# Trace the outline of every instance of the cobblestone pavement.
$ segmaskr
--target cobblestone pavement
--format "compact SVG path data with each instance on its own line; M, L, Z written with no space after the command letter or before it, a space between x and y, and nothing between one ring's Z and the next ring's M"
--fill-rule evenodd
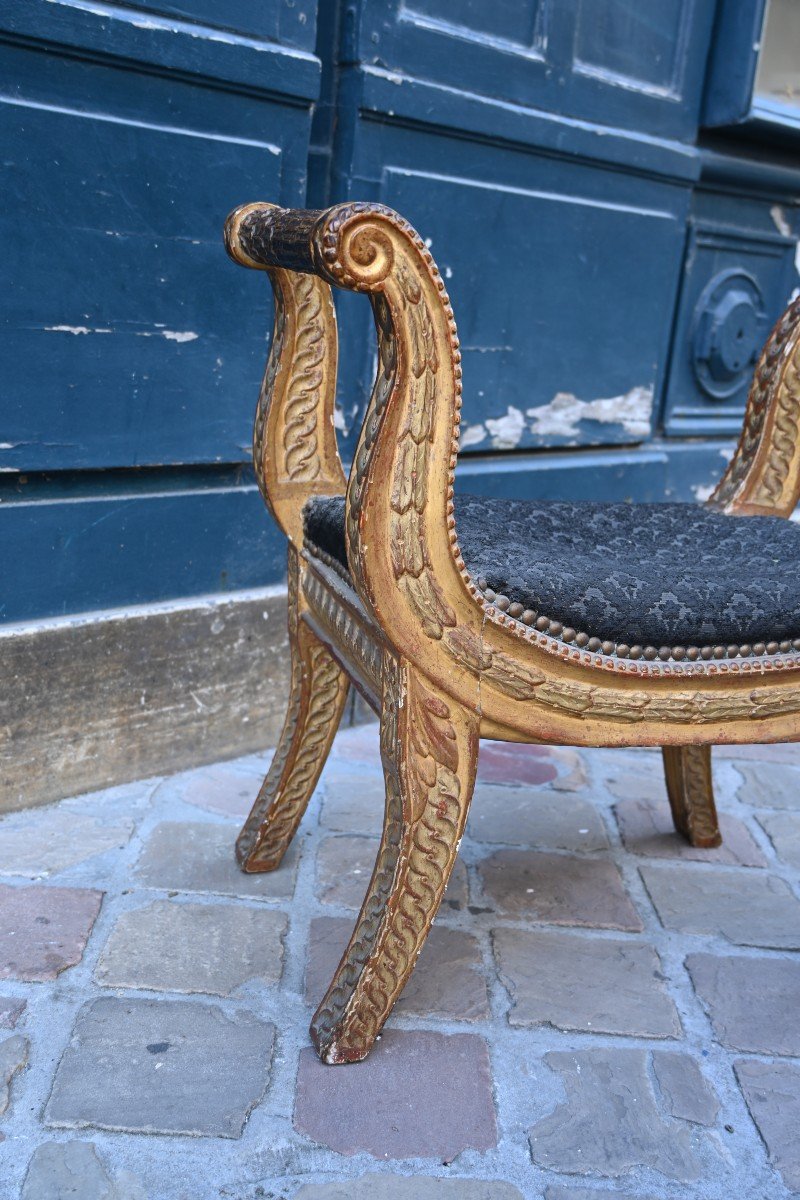
M478 786L461 857L431 939L381 1041L365 1064L324 1068L309 1047L307 1023L345 944L371 869L383 804L375 725L343 732L287 862L272 876L244 876L235 867L232 842L268 760L264 755L116 788L7 817L0 822L0 1190L1 1200L258 1200L575 1200L692 1198L778 1200L800 1192L800 941L800 746L715 751L715 776L726 844L720 851L693 851L671 832L658 752L529 748L483 743Z

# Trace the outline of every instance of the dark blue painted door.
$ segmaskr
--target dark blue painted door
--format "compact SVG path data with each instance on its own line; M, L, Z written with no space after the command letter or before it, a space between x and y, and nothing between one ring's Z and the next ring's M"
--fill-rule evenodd
M203 0L95 8L66 2L0 2L0 61L3 77L3 361L8 365L0 405L0 532L4 561L18 562L14 583L0 598L5 620L256 584L283 574L281 546L265 519L249 468L252 415L264 359L270 304L266 280L232 269L221 245L221 224L228 210L243 199L263 197L294 205L304 204L311 108L319 86L319 64L314 54L315 6L308 0L229 3L220 29L221 6Z

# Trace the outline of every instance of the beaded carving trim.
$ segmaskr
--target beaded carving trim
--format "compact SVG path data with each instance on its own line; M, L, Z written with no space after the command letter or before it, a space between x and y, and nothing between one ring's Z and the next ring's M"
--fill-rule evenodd
M574 629L510 599L488 587L486 580L480 578L475 582L469 579L469 590L482 605L488 617L552 653L582 664L639 675L762 673L800 668L800 638L741 645L670 646L632 645L605 640Z

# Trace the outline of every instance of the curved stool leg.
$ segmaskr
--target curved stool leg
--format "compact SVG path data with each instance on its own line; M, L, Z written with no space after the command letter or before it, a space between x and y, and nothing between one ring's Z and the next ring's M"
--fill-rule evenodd
M311 1034L321 1059L330 1064L359 1061L366 1057L407 980L424 943L448 882L465 824L477 766L479 717L440 693L407 664L388 659L384 663L383 706L381 722L381 750L386 786L386 804L383 834L372 878L353 935L331 984L312 1021Z
M711 764L711 747L707 745L697 746L663 747L662 751L667 789L675 828L694 846L704 848L718 847L722 843L714 800Z
M309 627L298 616L296 564L290 551L289 626L291 661L291 685L289 706L279 742L269 769L250 814L237 839L236 852L239 864L245 872L267 872L278 867L301 820L325 762L339 724L349 689L349 679Z

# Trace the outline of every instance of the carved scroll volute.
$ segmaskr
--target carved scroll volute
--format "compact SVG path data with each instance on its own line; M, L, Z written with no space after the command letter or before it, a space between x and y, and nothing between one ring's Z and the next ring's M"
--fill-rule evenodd
M413 229L393 212L366 206L342 207L327 221L320 244L327 271L344 286L370 293L377 330L380 357L376 380L348 483L347 542L350 567L359 591L400 653L411 653L421 634L435 642L473 612L456 615L451 604L461 594L469 600L461 574L452 516L452 486L461 395L460 352L449 298L431 256Z
M776 324L758 362L749 395L742 433L735 454L709 502L714 507L731 514L789 516L800 498L800 297L791 304Z
M267 271L273 287L275 314L271 347L257 406L253 437L253 460L261 493L277 522L295 546L302 546L302 509L306 499L315 494L327 495L344 494L346 482L337 447L334 420L338 344L335 312L329 284L316 276L274 267L266 267L249 257L238 238L241 224L252 212L276 207L265 203L241 206L231 217L226 228L226 240L230 256L243 265Z

